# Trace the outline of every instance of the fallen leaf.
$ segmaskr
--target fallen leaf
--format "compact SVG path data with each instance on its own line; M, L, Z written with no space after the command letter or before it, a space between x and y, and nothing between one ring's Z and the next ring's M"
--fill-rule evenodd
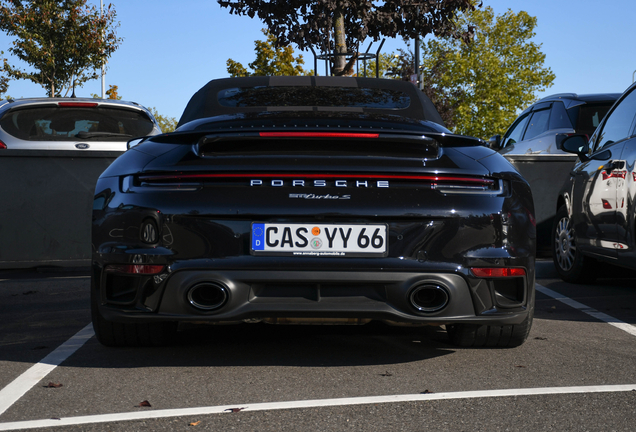
M245 408L229 408L231 409L227 409L223 411L231 411L232 413L236 413L244 409Z
M61 420L61 418L56 417L52 417L49 419L54 420Z
M430 394L435 393L428 390L424 390L426 391L421 392L421 394Z
M514 367L521 368L526 368L526 366L522 365L517 365Z
M383 374L379 374L382 376L389 377L393 375L393 374L388 371L387 371Z
M200 424L202 422L200 421L195 421L197 422L193 422L189 423L189 426L196 426Z
M43 387L48 388L59 388L63 386L64 385L60 383L56 383L50 382L45 386Z
M136 405L136 407L151 407L151 404L146 400L142 401L139 405Z
M545 337L536 337L533 339L538 340L547 340L547 338Z

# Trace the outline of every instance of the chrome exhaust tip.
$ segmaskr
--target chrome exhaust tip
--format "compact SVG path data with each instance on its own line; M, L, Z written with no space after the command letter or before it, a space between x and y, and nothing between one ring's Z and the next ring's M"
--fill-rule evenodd
M229 297L229 290L225 285L215 282L201 282L192 286L187 293L187 300L192 306L200 310L206 311L210 311L218 309L225 305Z
M416 287L410 292L409 299L411 305L420 312L427 313L437 312L443 309L448 305L450 297L447 289L441 285L433 284L424 284Z

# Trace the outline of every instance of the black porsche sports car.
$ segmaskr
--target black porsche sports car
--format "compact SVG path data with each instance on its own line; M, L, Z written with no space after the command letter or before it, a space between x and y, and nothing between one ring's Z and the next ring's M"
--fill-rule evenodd
M502 156L484 146L482 140L450 134L429 99L409 82L347 77L253 77L212 80L191 98L175 132L137 140L98 178L93 213L92 313L96 337L104 345L156 345L170 340L180 322L205 323L265 322L275 324L363 324L373 320L395 323L444 325L452 342L461 346L515 347L525 342L534 317L535 231L533 200L527 183Z

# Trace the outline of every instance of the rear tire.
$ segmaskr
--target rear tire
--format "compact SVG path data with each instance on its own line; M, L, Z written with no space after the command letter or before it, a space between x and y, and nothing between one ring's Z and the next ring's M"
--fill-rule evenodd
M104 318L99 311L97 293L92 289L91 296L91 313L93 326L97 340L103 345L111 347L132 347L155 346L163 346L168 344L173 341L177 328L177 322L139 323L121 323L110 321Z
M565 205L559 208L555 217L552 232L552 256L555 267L559 275L564 281L574 283L592 282L595 278L595 273L597 261L591 258L583 256L578 248L574 231Z
M492 347L505 348L512 348L520 346L526 341L532 325L533 315L532 310L522 323L514 325L493 326L487 325L459 324L446 325L447 332L451 342L457 346L467 348Z

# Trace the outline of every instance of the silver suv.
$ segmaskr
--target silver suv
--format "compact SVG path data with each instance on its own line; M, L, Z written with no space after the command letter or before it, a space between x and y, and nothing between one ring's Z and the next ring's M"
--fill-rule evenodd
M150 111L137 103L115 100L84 98L26 98L0 102L0 149L55 150L78 150L125 151L127 142L132 138L160 134L161 130Z
M574 134L572 133L591 135L615 101L620 97L620 93L578 95L573 93L562 93L543 98L522 112L502 138L496 135L490 139L490 147L505 155L563 155L567 154L557 148L555 137L559 133Z

